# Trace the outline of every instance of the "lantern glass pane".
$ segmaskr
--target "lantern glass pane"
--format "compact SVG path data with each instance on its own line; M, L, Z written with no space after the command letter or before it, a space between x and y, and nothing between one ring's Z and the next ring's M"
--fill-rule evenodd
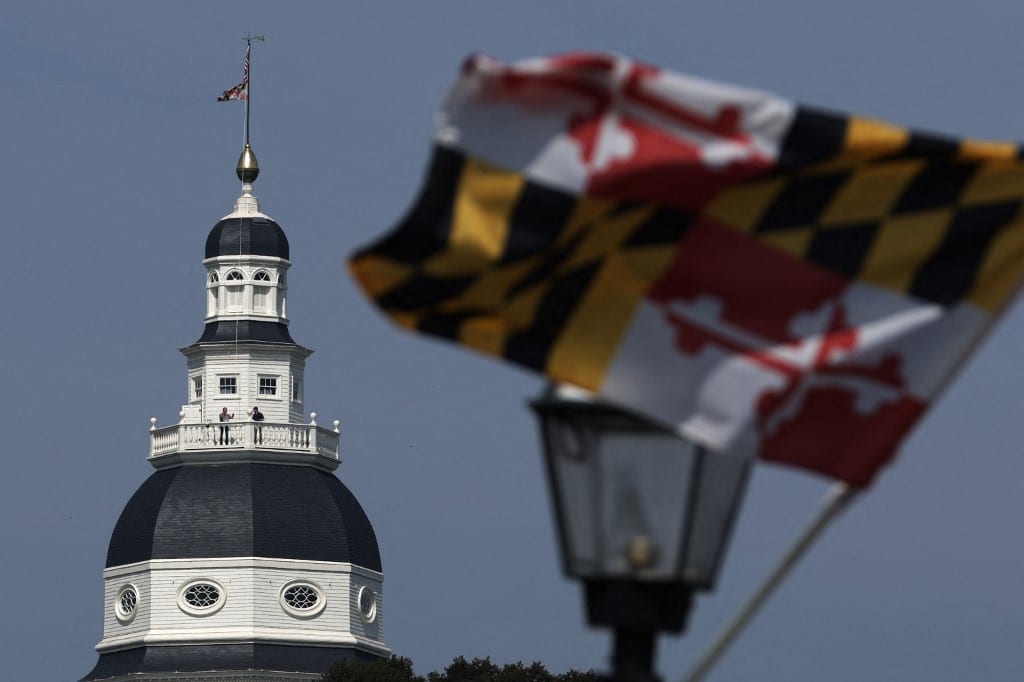
M598 448L601 486L603 536L608 539L603 545L602 568L606 575L628 575L650 579L668 579L679 576L688 512L686 507L694 461L693 448L673 435L636 432L610 432L601 437Z
M744 495L750 462L747 458L714 453L702 453L700 481L696 492L698 496L686 562L685 581L694 588L709 590L713 588L715 579L731 534L733 524Z
M695 458L693 447L669 432L608 428L608 424L595 424L554 418L548 420L549 457L556 494L567 572L581 577L629 577L651 580L680 579L682 570L681 554L685 549L688 498Z
M592 571L596 567L599 548L596 544L599 536L597 525L598 516L591 512L596 497L593 485L595 481L593 451L587 444L590 434L577 427L571 422L553 418L548 420L546 425L548 440L547 454L550 459L552 481L555 491L556 513L559 517L558 530L562 536L563 558L567 572L575 574L579 571Z

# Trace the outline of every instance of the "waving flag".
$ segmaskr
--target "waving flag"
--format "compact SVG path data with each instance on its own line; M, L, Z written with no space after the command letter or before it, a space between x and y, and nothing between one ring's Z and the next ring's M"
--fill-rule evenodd
M247 44L247 48L243 65L243 78L241 82L225 91L216 100L220 102L223 101L244 100L248 100L249 75L250 57L251 45Z
M349 266L365 292L401 326L448 339L592 391L607 399L654 418L709 448L793 464L863 487L871 481L1005 307L1024 275L1024 165L1018 145L939 137L866 118L817 110L766 93L695 79L607 54L571 54L506 65L479 55L468 60L439 117L433 157L422 195L392 233L354 255Z

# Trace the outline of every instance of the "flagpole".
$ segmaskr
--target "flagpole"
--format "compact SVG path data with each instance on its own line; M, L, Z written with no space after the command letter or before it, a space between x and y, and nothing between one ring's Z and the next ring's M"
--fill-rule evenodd
M251 88L251 34L247 34L246 69L246 97L244 105L244 145L248 148L250 141L250 110Z
M244 120L244 124L243 129L244 144L247 148L250 143L250 113L251 91L251 45L252 41L265 41L265 36L261 34L254 35L250 32L246 37L247 48L245 62L245 85Z
M842 483L837 483L826 492L821 509L773 570L718 637L686 678L684 682L701 682L733 642L758 612L766 600L772 594L825 529L845 508L856 496L859 490Z
M246 123L242 126L245 139L245 145L249 147L249 99L253 94L253 83L252 70L253 66L252 57L252 39L246 36Z

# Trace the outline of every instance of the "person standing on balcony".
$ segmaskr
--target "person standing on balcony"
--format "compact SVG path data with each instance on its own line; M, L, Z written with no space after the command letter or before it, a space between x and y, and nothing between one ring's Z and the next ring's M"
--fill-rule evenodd
M262 412L260 412L258 406L253 406L251 413L251 418L253 422L257 422L255 429L255 440L257 444L262 444L262 428L259 423L264 421L264 416Z
M229 443L229 427L224 424L234 418L234 413L228 414L228 407L223 407L221 412L219 415L219 420L222 424L220 427L220 444L225 445Z

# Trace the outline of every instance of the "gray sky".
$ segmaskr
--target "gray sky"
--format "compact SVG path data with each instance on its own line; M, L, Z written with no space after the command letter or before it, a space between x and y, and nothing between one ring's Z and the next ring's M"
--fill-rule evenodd
M344 463L338 472L364 505L377 531L383 555L386 640L425 674L460 655L543 662L553 671L606 665L608 636L585 628L579 589L560 575L533 419L523 406L542 386L535 376L393 328L359 296L341 264L350 251L391 227L415 195L427 157L434 114L464 55L479 50L507 60L574 49L612 50L677 70L777 92L797 100L975 137L1018 139L1021 135L1020 2L803 1L581 2L266 3L9 2L0 7L0 198L6 307L2 319L4 473L0 478L0 576L6 591L0 625L0 680L66 681L79 678L93 666L102 623L102 568L110 533L123 505L152 470L147 463L149 416L171 423L186 396L186 365L176 349L199 338L204 310L202 251L206 234L239 194L233 169L241 144L241 105L214 100L239 79L246 31L268 35L253 54L253 145L264 171L255 187L264 210L284 226L292 244L289 307L294 339L317 350L307 365L306 404L325 420L342 419ZM1024 550L1019 541L1024 465L1018 441L1024 313L1015 308L908 442L900 458L817 546L713 675L713 680L1018 680L1024 609ZM757 471L717 592L699 599L686 636L662 640L658 666L677 681L815 510L828 482L793 470L762 466Z

